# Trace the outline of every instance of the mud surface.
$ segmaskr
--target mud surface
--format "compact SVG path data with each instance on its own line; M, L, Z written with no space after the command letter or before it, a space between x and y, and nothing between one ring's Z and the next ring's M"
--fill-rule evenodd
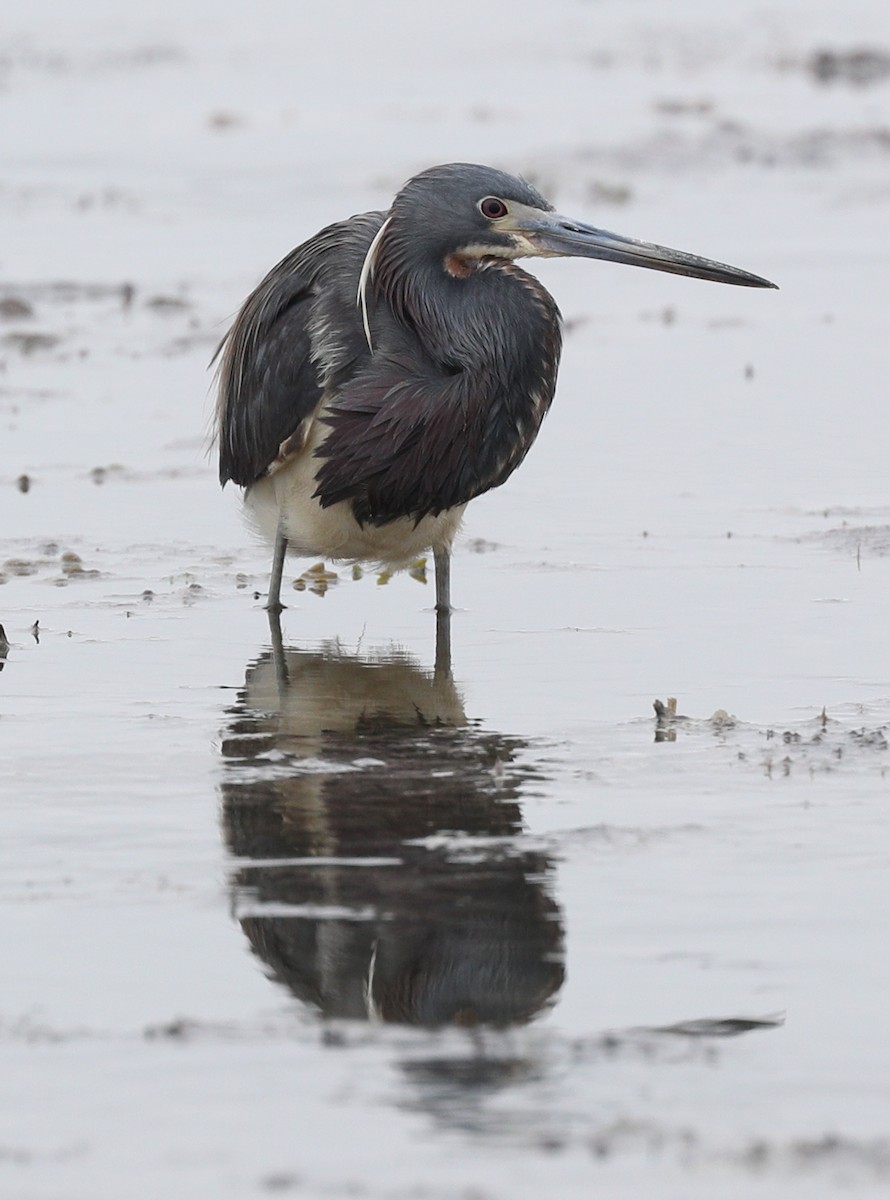
M882 3L741 5L725 16L706 4L451 5L447 21L396 2L303 11L271 0L254 8L192 0L150 14L90 0L67 12L35 0L0 30L0 218L6 233L0 253L0 897L0 1195L42 1200L271 1195L489 1200L523 1197L885 1196L890 1177L888 811L890 792L890 493L887 480L890 272L890 36ZM289 562L280 630L262 612L269 557L240 523L236 496L219 492L208 447L211 354L237 305L267 267L330 219L384 204L415 169L451 159L489 162L533 177L561 209L618 231L716 257L778 280L780 293L753 293L596 263L539 264L567 319L559 395L532 455L505 487L472 504L453 566L452 674L437 653L432 587L421 564L402 576Z

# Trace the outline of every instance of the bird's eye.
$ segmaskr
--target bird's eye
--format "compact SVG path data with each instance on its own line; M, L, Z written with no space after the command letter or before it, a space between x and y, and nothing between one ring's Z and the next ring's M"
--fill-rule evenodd
M495 220L504 217L507 213L507 206L503 201L495 197L487 197L479 202L479 209L483 215L488 219Z

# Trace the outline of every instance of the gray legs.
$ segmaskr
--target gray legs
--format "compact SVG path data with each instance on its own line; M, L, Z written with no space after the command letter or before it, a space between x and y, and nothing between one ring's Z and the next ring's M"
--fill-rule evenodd
M436 610L436 632L434 677L437 681L451 679L452 675L451 652L451 610L444 611Z
M451 612L450 593L450 550L436 549L434 554L436 593L436 614L447 614Z
M450 600L450 552L446 550L435 550L434 555L436 598L436 640L435 673L437 677L451 677L451 649L450 620L452 610ZM266 608L269 614L274 657L280 686L286 685L287 678L279 616L283 608L280 599L280 594L287 543L282 521L277 528Z
M279 523L275 541L266 609L281 612L280 590L287 547L287 539L283 529L283 523ZM450 595L450 553L445 550L435 550L434 554L436 597L436 610L438 614L446 614L451 612Z
M280 593L284 563L287 547L287 539L284 533L282 520L280 521L277 530L274 548L268 596L266 608L269 612L280 613L283 607L280 601Z
M267 603L266 608L271 612L280 612L283 608L280 597L283 570L287 547L287 538L284 532L283 522L279 522L274 547ZM434 550L436 598L436 614L451 614L450 594L450 552L446 550Z
M450 623L452 610L450 600L450 564L451 558L449 550L434 550L436 596L436 636L435 675L437 679L451 677L451 632Z

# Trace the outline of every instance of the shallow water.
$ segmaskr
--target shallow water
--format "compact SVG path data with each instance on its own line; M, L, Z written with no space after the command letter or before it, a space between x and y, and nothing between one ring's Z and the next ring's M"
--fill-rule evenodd
M704 5L525 5L503 52L503 14L462 7L431 41L426 16L383 3L362 27L337 5L311 16L270 1L252 14L195 0L146 16L90 0L70 27L36 1L0 39L0 111L8 168L0 193L4 238L0 312L0 625L1 794L0 1193L14 1197L305 1196L452 1197L884 1194L890 1169L887 864L890 540L885 431L890 253L881 238L890 202L886 79L820 82L811 55L856 44L887 49L882 5L741 5L729 23ZM560 208L625 232L712 255L777 279L780 293L756 294L588 263L540 264L569 322L558 397L533 453L508 485L471 505L453 570L452 675L438 663L431 583L291 563L279 642L261 607L269 555L245 531L206 454L208 358L237 303L275 258L332 217L380 204L417 167L456 157L536 172ZM323 89L324 55L306 62L307 31L353 66L335 98ZM407 20L417 52L381 78L380 54ZM676 713L657 720L652 703L676 697Z

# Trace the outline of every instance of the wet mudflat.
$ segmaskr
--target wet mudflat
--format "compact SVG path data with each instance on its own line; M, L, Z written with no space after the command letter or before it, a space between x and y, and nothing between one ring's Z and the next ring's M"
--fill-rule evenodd
M13 1198L297 1195L391 1197L884 1195L890 1175L890 1053L886 1045L890 661L886 386L890 178L882 5L740 7L730 19L694 3L667 17L658 4L522 6L507 47L499 14L458 5L446 29L385 3L362 23L337 6L299 18L271 3L250 18L193 0L149 19L91 0L66 27L37 2L0 39L0 113L3 142L0 421L0 774L1 787L0 1192ZM533 174L561 208L620 231L712 255L777 279L780 294L753 294L599 264L538 264L568 321L560 389L537 446L510 484L473 504L454 560L451 674L438 662L431 582L292 563L280 631L261 610L267 565L207 459L208 361L230 315L259 275L296 242L339 214L377 206L416 168L449 158L485 161ZM309 34L351 66L334 97L322 87L332 58L303 52ZM378 65L396 27L416 50L388 75Z

